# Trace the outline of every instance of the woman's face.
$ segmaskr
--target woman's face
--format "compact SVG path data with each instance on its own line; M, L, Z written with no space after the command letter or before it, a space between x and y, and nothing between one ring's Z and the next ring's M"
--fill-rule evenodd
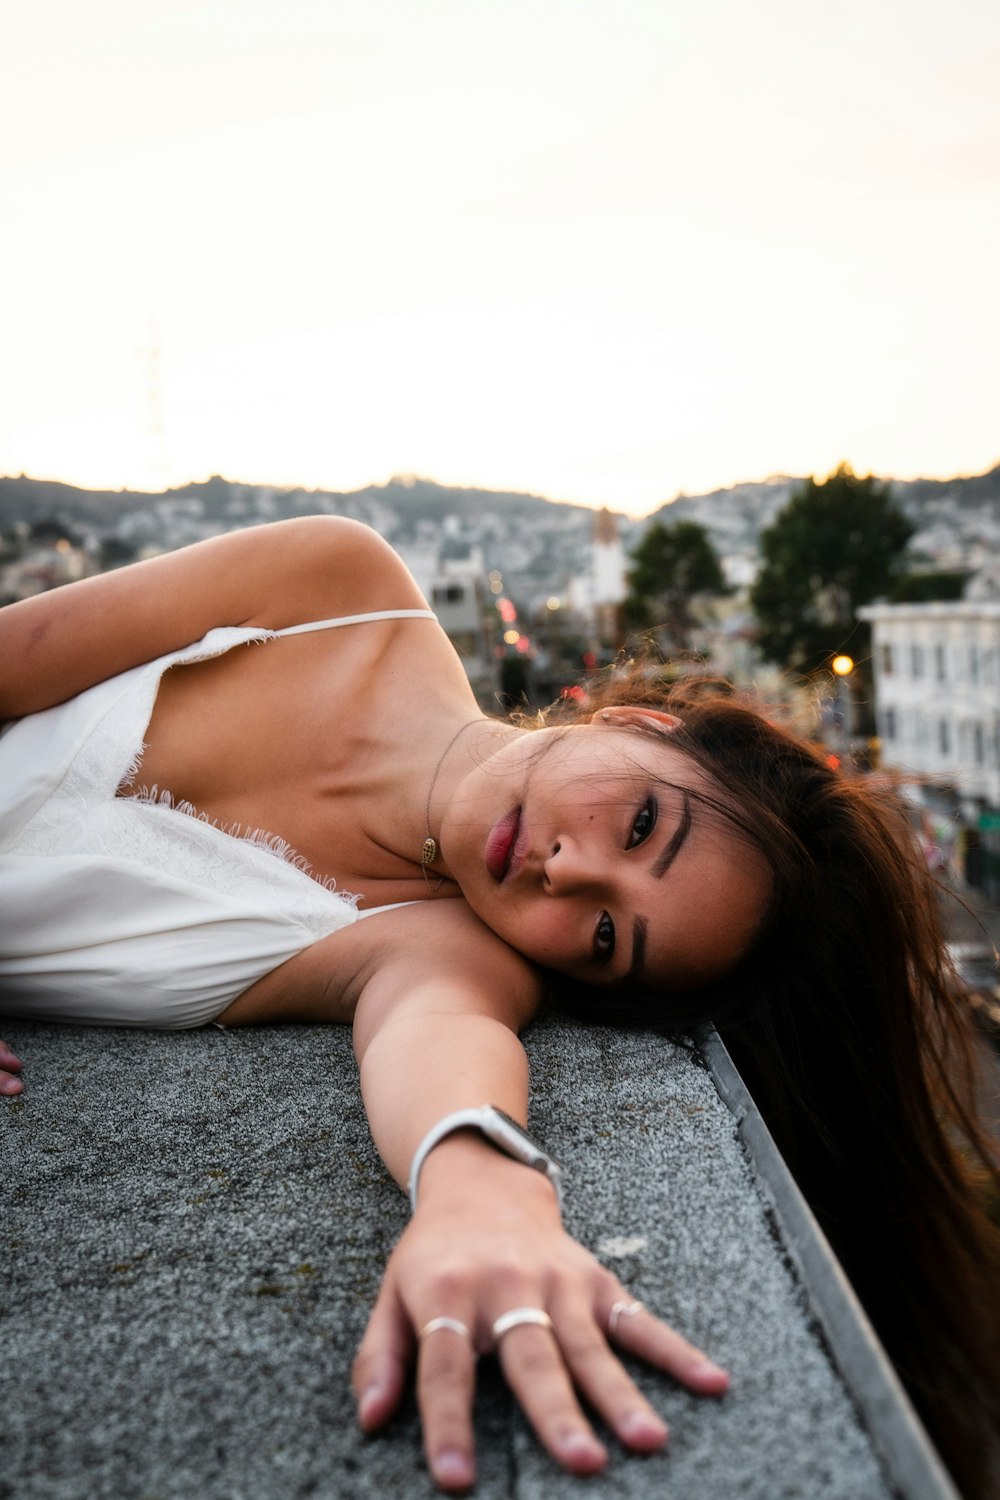
M715 791L705 774L670 744L669 727L653 735L634 726L639 710L618 709L590 724L535 732L508 743L460 784L445 813L441 832L448 865L479 918L519 951L540 964L594 985L640 980L665 989L684 989L717 978L738 963L763 915L771 886L765 859L695 794Z

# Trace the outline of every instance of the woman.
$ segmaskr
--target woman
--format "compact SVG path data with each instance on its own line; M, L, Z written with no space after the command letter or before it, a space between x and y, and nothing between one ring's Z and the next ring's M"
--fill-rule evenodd
M414 1188L415 1216L393 1255L354 1370L361 1425L375 1429L393 1413L414 1354L429 1466L442 1489L464 1489L474 1478L470 1412L475 1352L496 1347L507 1378L549 1450L573 1473L594 1472L607 1457L576 1400L580 1391L632 1449L659 1447L666 1431L612 1354L608 1338L707 1395L725 1390L726 1374L627 1297L618 1282L562 1233L553 1181L522 1166L533 1154L493 1115L482 1130L463 1113L488 1103L524 1123L528 1074L517 1034L542 1000L541 967L572 979L571 993L603 1017L678 1025L744 1001L747 1061L772 1065L777 1124L791 1143L810 1124L802 1178L834 1227L851 1195L876 1217L860 1225L866 1258L882 1273L913 1227L892 1176L910 1150L912 1179L946 1227L923 1225L916 1299L928 1296L943 1249L962 1247L943 1342L960 1349L956 1330L985 1274L989 1240L930 1095L937 1087L950 1125L981 1146L949 1066L963 1020L946 993L937 947L918 929L929 908L905 843L889 819L791 739L727 703L607 702L581 723L529 732L480 714L458 661L403 564L373 532L329 517L240 532L12 606L0 616L0 718L17 720L0 741L0 903L4 912L0 982L7 1012L104 1023L173 1026L326 1019L352 1022L372 1135L391 1173ZM17 1090L15 1060L0 1058L0 1089ZM891 1138L880 1155L871 1140L887 1121Z

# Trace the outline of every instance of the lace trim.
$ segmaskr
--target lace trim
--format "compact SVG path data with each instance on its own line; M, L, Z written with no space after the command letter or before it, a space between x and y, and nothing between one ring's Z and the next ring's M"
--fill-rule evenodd
M132 790L141 768L141 763L147 748L147 743L144 739L138 747L120 779L115 791L115 797L122 797L135 795Z
M225 822L197 809L190 801L175 798L171 791L154 786L141 787L130 793L127 799L144 805L164 807L205 824L241 842L266 851L310 878L314 883L355 907L360 897L339 889L335 877L319 875L306 857L298 853L290 843L279 835L260 828L245 828L241 822ZM132 785L145 746L141 746L128 773L122 778L121 786Z

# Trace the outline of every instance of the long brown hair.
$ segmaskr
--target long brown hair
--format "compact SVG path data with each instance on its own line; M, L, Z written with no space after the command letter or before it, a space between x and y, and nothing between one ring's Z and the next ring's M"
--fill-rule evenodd
M596 1019L682 1029L707 1018L718 1024L796 1178L830 1239L955 1479L968 1495L986 1496L1000 1423L1000 1231L991 1218L1000 1206L997 1153L975 1113L973 1012L946 958L937 894L895 793L875 778L842 774L813 746L730 694L688 678L671 685L638 671L591 687L583 712L614 703L644 704L682 719L669 742L704 771L719 794L712 805L766 856L774 878L771 905L752 950L727 980L689 995L566 990L566 1004Z

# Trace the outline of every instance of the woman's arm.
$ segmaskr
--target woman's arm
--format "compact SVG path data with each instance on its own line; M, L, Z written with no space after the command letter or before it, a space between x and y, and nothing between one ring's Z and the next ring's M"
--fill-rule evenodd
M378 535L358 522L336 517L315 517L266 525L232 533L30 598L0 610L0 720L13 719L51 706L129 668L195 641L216 626L259 626L272 629L343 614L398 607L423 607L425 602L403 562Z
M538 1308L552 1319L552 1329L525 1324L504 1335L498 1352L507 1379L547 1448L570 1471L584 1475L602 1468L607 1455L580 1407L578 1392L606 1419L623 1443L638 1451L652 1451L666 1441L666 1428L609 1349L608 1334L612 1307L632 1301L617 1279L565 1234L554 1191L546 1177L503 1155L474 1130L450 1135L429 1154L421 1174L417 1211L390 1258L382 1289L354 1367L360 1422L369 1431L382 1425L395 1411L416 1354L417 1388L429 1466L442 1489L465 1490L475 1477L471 1420L476 1353L493 1351L495 1319L516 1308ZM383 966L363 989L354 1026L365 1102L376 1143L396 1181L405 1184L414 1152L428 1129L454 1109L491 1103L525 1123L528 1067L515 1030L534 1013L539 982L520 958L489 937L479 964L474 940L451 945L461 956L450 970L428 972L428 946ZM726 1375L652 1315L619 1316L616 1341L703 1394L719 1394L727 1385ZM438 1317L456 1320L470 1331L469 1340L447 1327L418 1342L419 1330Z

